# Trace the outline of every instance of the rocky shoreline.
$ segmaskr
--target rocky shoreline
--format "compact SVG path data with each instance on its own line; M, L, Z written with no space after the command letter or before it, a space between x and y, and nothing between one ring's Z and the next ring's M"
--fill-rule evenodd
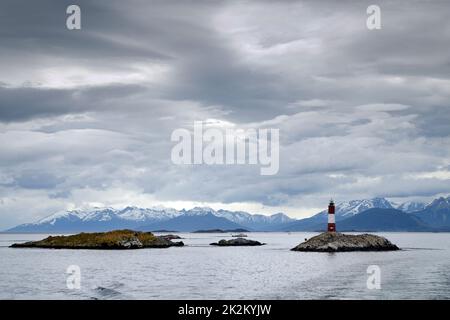
M171 239L164 236L156 236L149 232L140 232L129 230L118 230L114 231L97 233L82 233L74 235L64 236L50 236L42 240L22 243L17 243L10 246L13 248L40 248L63 249L130 249L153 248L166 248L174 246L184 246L184 242L173 242Z
M292 251L315 252L337 252L360 251L387 251L400 250L396 245L392 243L384 237L368 234L352 235L348 235L336 232L326 232L311 238L291 249Z

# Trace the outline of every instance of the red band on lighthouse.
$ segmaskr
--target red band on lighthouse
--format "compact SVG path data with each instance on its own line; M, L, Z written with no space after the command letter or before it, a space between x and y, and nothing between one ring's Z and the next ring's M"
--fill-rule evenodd
M334 232L336 231L335 220L335 206L333 200L331 200L328 207L328 232Z

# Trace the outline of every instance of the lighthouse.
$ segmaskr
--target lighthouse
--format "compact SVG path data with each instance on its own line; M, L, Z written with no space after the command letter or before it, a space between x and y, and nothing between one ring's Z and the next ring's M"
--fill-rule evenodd
M334 232L336 231L335 220L335 207L334 202L331 198L328 208L328 226L327 231L330 232Z

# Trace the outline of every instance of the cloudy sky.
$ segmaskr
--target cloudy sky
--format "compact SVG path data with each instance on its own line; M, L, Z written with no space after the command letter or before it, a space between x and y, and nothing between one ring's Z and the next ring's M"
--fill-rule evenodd
M337 201L382 196L398 201L425 200L450 193L450 8L448 1L197 1L44 1L1 0L0 6L0 229L35 220L59 210L91 206L163 206L180 208L200 205L265 213L285 212L293 217L308 216L323 208L331 196ZM195 120L209 122L213 126L239 128L276 128L280 130L280 170L276 176L260 176L258 165L215 166L178 166L171 162L171 132L178 128L191 128ZM66 7L74 2L81 7L82 30L67 30L66 25ZM367 30L367 6L376 2L381 8L382 30Z

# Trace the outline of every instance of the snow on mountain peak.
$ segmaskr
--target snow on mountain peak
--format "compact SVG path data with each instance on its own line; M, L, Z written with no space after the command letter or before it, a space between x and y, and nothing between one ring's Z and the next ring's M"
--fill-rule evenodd
M216 215L216 211L213 209L209 207L195 207L189 210L184 210L185 214L190 215L203 215L212 214Z
M377 197L372 199L354 200L349 201L340 203L336 206L336 216L343 217L347 217L355 215L372 208L380 208L389 209L394 208L392 204L388 199L382 198ZM322 211L325 212L327 211Z
M434 200L429 204L425 207L428 209L428 208L437 209L443 209L450 208L450 196L446 197L448 198L442 197L438 198Z
M255 224L276 224L289 222L294 220L285 215L286 214L280 213L274 214L269 216L260 214L250 214L246 212L239 211L218 210L214 215L225 218L229 220L238 224L244 225Z
M137 221L156 220L161 220L173 218L179 215L179 213L176 209L156 208L152 207L152 208L127 207L126 207L125 209L118 211L117 216L122 219L127 220Z
M157 210L153 208L141 208L133 206L129 206L120 210L109 207L99 208L101 207L96 207L89 209L80 209L60 211L43 218L35 223L36 225L47 224L53 224L58 220L81 221L87 222L90 221L110 221L116 219L134 221L161 220L173 218L181 214L176 209L165 209Z
M59 219L79 219L81 220L88 216L90 212L89 210L85 210L78 209L74 210L62 210L41 219L34 223L35 224L37 225L49 223L49 224L53 224Z
M397 207L395 208L402 211L406 213L410 213L417 212L424 209L426 205L425 203L412 201L408 201L403 203L394 207Z

